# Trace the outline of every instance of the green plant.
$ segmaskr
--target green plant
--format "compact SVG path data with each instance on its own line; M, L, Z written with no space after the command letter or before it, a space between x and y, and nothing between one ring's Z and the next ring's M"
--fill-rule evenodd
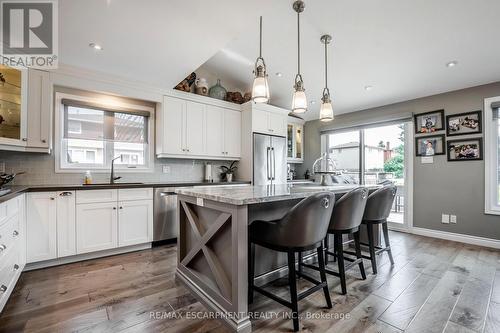
M219 168L222 170L222 175L224 176L228 174L235 174L233 173L237 170L237 166L235 164L239 161L233 161L230 165L229 167L225 166L224 165Z

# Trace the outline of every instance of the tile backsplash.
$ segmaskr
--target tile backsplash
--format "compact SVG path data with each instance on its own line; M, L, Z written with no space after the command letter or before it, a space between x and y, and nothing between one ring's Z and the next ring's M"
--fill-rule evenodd
M80 173L55 173L55 159L53 154L24 153L5 151L0 151L0 164L5 163L5 173L16 173L24 171L25 174L17 176L13 182L14 185L36 185L59 184L81 184L83 181L85 170ZM229 166L230 162L222 161L208 161L176 159L160 159L154 158L154 171L145 173L125 173L115 172L116 176L122 176L121 182L162 182L191 181L203 181L205 172L204 167L206 163L212 164L212 178L216 181L220 180L220 166L223 165ZM109 181L109 173L99 173L93 172L92 177L94 183L106 182ZM170 173L163 173L163 168L164 164L170 166Z

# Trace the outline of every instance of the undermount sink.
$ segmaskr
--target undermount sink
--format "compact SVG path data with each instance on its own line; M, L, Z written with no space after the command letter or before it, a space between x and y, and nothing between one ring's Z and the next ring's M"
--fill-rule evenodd
M131 185L141 185L145 183L137 182L126 182L128 183L120 182L116 182L114 183L101 183L87 184L83 184L81 185L88 186L109 186L124 185L122 186Z

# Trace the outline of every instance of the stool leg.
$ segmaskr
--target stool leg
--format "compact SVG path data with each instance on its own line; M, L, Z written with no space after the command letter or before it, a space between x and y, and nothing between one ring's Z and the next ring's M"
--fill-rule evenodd
M326 302L327 303L327 307L331 309L332 308L332 304L328 287L327 282L324 260L323 255L323 251L322 247L318 247L317 250L319 268L320 274L321 282L325 283L325 286L323 288L324 293Z
M253 289L254 283L255 255L255 244L251 242L249 242L249 246L248 253L249 257L248 268L248 302L249 304L253 303L254 290Z
M288 254L288 261L289 275L288 273L290 292L291 296L292 314L293 325L294 331L298 331L299 329L298 305L298 301L296 281L295 264L295 253L291 250Z
M394 262L390 245L388 230L387 221L383 222L385 223L382 223L383 232L384 236L385 246L389 248L387 251L388 253L391 264L392 265L394 265Z
M353 234L355 244L356 256L359 259L361 259L360 263L358 264L361 274L363 280L367 279L366 278L366 275L363 262L361 250L360 241L360 232L358 231Z
M377 267L375 250L374 239L373 228L373 224L369 222L366 224L367 228L368 236L369 248L370 256L372 267L373 274L377 274Z
M346 286L345 270L344 261L343 247L342 240L342 235L335 235L335 245L338 263L338 266L341 283L342 294L344 295L347 293Z
M328 253L327 253L329 246L329 235L327 234L324 240L324 261L325 265L328 265Z
M302 252L298 252L298 269L299 273L302 273L303 271L302 265L303 259ZM300 280L300 275L299 278Z

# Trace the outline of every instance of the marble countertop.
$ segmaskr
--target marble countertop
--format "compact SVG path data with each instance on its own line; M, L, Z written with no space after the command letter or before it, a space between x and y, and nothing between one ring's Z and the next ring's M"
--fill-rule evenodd
M216 187L192 188L185 188L177 189L176 193L182 195L236 205L244 205L284 200L296 199L300 199L319 192L327 191L340 194L345 193L357 187L365 187L371 190L379 188L381 186L345 185L339 185L323 186L315 184L283 184L281 185L257 186L248 185L232 187L220 186Z

